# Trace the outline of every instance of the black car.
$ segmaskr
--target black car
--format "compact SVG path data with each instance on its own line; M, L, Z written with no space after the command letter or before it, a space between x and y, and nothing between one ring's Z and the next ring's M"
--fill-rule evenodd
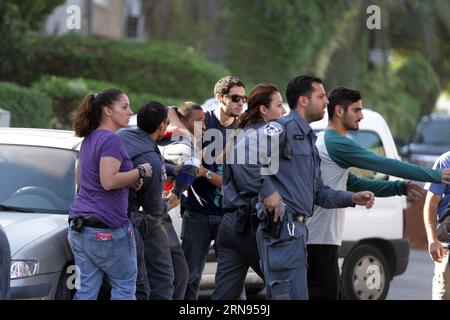
M400 154L404 160L412 163L431 168L438 157L442 154L450 150L450 114L433 114L428 116L424 116L419 123L413 136L409 144L401 148Z

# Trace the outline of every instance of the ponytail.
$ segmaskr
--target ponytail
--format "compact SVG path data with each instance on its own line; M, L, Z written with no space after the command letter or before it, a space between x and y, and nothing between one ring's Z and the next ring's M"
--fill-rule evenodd
M76 111L74 116L73 125L76 137L86 137L99 126L102 118L103 108L104 106L111 107L113 104L123 93L122 91L115 89L107 89L97 93L90 93L83 98L82 102Z

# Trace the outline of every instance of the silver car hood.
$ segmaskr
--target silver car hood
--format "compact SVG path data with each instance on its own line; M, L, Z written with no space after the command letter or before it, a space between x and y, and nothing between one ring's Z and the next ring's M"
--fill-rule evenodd
M12 257L28 244L50 233L53 233L68 227L67 221L68 217L67 215L53 214L39 214L31 213L9 212L0 211L0 224L6 232L10 244Z

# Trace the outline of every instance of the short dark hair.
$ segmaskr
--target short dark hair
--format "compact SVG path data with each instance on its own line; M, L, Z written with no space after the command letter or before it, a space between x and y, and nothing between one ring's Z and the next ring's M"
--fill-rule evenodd
M301 75L303 76L298 76L289 82L286 91L286 96L290 109L295 109L299 96L306 96L310 97L310 96L314 89L312 85L314 83L318 83L322 84L323 83L321 79L317 77L305 75Z
M228 94L232 87L241 87L245 88L244 84L241 80L236 77L232 76L228 76L222 78L218 80L214 87L214 94L218 93L223 94Z
M329 92L328 96L329 102L327 108L328 112L328 116L330 120L333 118L336 105L340 105L346 112L348 107L348 106L362 99L361 93L357 90L350 89L345 87L337 87Z
M161 123L166 121L168 117L168 112L166 106L159 102L154 101L150 101L141 107L138 112L137 117L137 126L142 130L148 134L154 133L158 128Z
M196 103L195 102L187 101L175 108L175 110L180 118L182 118L186 119L190 117L193 111L197 110L202 111L203 111L202 107Z

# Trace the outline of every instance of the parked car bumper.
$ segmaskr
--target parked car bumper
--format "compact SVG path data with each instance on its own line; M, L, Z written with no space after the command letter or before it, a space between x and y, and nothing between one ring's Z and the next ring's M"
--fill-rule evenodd
M391 240L390 242L394 250L396 259L395 267L393 275L396 276L401 274L405 272L408 264L410 252L410 243L408 239L400 239L396 240Z
M55 295L55 291L60 277L60 272L45 274L41 275L37 275L30 277L18 279L12 279L10 291L11 299L40 299L45 300L50 299L54 299Z

